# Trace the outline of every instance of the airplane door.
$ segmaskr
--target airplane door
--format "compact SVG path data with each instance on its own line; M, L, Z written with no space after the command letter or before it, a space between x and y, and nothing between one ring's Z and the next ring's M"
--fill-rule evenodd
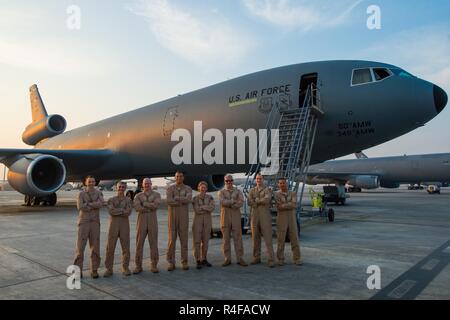
M174 106L167 109L167 110L164 117L163 124L162 132L164 137L170 137L173 131L174 131L176 127L175 125L177 117L178 119L179 113L178 106Z
M305 107L304 106L305 100L308 89L311 85L312 84L316 87L317 87L318 75L318 73L311 73L309 74L303 75L301 78L299 92L299 108Z

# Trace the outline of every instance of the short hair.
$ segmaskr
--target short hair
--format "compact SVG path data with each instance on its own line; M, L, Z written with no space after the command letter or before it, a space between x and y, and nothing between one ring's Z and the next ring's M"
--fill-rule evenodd
M149 177L145 178L142 180L142 184L144 184L145 181L149 181L151 184L152 182L151 178L147 178Z
M184 176L185 175L183 171L178 170L175 172L175 176L177 174L182 174Z
M230 174L228 174L224 176L224 180L231 179L229 180L234 180L232 175Z
M198 184L197 189L199 189L201 185L205 185L208 189L208 183L205 181L200 181Z
M285 182L287 182L286 178L280 178L279 177L278 182L284 181Z
M97 180L94 176L90 175L89 175L85 177L82 184L85 186L87 186L87 180L90 179L94 179L96 183L97 186Z
M127 186L127 183L123 181L119 181L116 185L117 186L122 186L120 185Z

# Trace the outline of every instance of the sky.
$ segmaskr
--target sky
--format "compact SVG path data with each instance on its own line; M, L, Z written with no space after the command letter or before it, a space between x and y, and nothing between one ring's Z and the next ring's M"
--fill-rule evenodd
M222 1L140 0L110 1L22 0L12 1L0 0L0 148L26 148L21 139L22 131L31 122L28 89L33 83L37 83L49 113L63 115L68 123L68 130L108 117L245 74L284 65L312 61L338 59L376 60L400 66L419 77L434 82L450 93L450 4L449 0L417 1L313 0L244 0ZM450 152L449 139L450 108L448 106L441 114L425 126L397 139L365 151L370 157L411 154ZM370 5L378 5L381 16L381 29L368 29L367 21L371 15L367 11Z

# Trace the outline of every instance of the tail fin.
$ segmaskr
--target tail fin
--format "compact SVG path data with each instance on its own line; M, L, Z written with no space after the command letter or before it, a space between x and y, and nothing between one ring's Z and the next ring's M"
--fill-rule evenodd
M37 85L34 85L29 88L32 116L32 122L26 128L22 135L23 142L29 145L34 146L45 139L50 138L63 133L65 131L67 123L63 117L59 115L48 115L45 107L38 90Z
M368 156L361 151L356 153L355 154L356 158L359 159L368 159Z
M44 104L39 93L39 92L38 88L36 84L35 84L29 88L30 93L30 97L32 116L32 123L37 122L43 119L48 117L48 115Z

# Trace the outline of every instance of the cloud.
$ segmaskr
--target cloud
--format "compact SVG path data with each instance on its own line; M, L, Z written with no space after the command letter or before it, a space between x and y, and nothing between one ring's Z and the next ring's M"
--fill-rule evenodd
M438 84L450 91L450 28L447 26L427 26L405 31L391 35L363 50L358 55L358 59L368 59L391 63L400 67L402 67L416 75L427 80Z
M234 27L223 18L221 17L219 12L211 16L206 15L199 17L195 16L189 12L174 5L169 0L141 0L135 6L128 8L132 13L147 18L152 33L158 42L167 49L186 60L195 64L204 66L212 64L232 64L237 62L247 54L254 44L250 37L245 36L242 31Z
M88 50L83 50L83 48L67 42L60 39L51 41L39 39L38 41L29 40L20 42L8 40L0 40L0 64L2 64L17 68L62 75L74 75L93 76L108 74L114 67L105 60L105 54L94 53L92 49Z
M108 74L115 68L113 63L109 63L110 57L114 54L98 46L94 46L90 43L83 42L80 37L76 37L78 31L71 31L66 28L65 20L62 18L59 25L52 12L33 5L23 5L14 3L9 6L1 6L0 11L0 28L3 32L0 41L0 65L5 65L18 69L22 69L61 75L71 75L94 76Z
M12 6L6 6L2 4L0 8L0 26L3 31L20 31L30 29L28 28L39 26L47 21L49 21L48 16L45 11L41 8L29 6L18 6L16 3Z
M304 32L313 29L321 29L335 27L346 22L347 18L356 6L364 0L349 0L335 1L325 0L307 1L303 0L299 1L294 5L288 0L242 0L244 4L251 14L264 20L269 23L273 24L280 27L298 30Z

